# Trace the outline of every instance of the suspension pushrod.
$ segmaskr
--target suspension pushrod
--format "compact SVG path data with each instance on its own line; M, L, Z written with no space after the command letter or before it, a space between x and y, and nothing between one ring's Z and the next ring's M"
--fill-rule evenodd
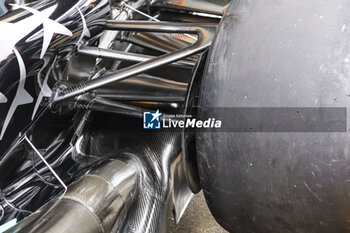
M82 54L100 58L114 59L123 61L142 62L152 59L154 56L133 53L109 49L105 49L92 46L81 46L78 50L79 53ZM190 61L187 61L183 60L184 61L179 61L172 63L173 65L178 66L194 66L194 62Z
M64 87L56 88L56 90L53 94L52 102L56 102L80 95L104 86L113 82L119 81L147 71L160 66L175 62L192 55L203 51L209 47L213 38L217 24L207 24L203 25L183 23L161 22L135 21L120 21L106 20L106 30L135 31L171 33L183 33L198 34L198 39L194 44L176 51L148 60L123 69L110 74L69 87Z

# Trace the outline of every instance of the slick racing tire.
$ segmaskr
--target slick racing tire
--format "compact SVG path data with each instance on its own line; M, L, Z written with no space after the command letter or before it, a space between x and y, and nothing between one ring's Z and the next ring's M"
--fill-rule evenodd
M199 118L204 119L214 117L222 121L222 129L208 130L198 130L196 134L197 159L200 181L209 207L216 220L225 228L231 232L244 233L258 232L279 233L297 232L310 233L331 233L348 232L350 228L350 135L346 123L348 119L346 109L350 104L350 1L346 0L233 0L220 25L209 55L201 89ZM228 127L233 121L237 126Z

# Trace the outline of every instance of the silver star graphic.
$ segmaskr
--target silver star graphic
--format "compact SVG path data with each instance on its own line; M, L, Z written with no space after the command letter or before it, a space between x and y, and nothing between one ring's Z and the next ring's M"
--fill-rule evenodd
M77 43L78 45L86 35L87 38L88 37L90 37L90 32L88 28L87 27L86 21L84 16L79 8L77 7L79 13L82 19L83 27L83 29L80 37Z
M0 61L5 59L12 54L16 44L19 41L31 32L41 24L42 24L42 19L36 15L32 15L18 22L13 23L7 22L0 22L0 31L6 32L6 36L0 36ZM54 7L49 7L42 12L46 18L54 12Z
M38 95L31 119L33 120L41 102L44 96L45 97L50 97L52 93L52 91L48 85L49 84L47 84L50 73L56 61L56 57L55 57L50 68L46 73L39 95ZM38 76L40 76L42 71L46 67L50 60L51 59L47 59L47 57L44 57L44 64L41 70L39 71Z
M33 120L41 102L44 96L45 97L50 97L52 93L52 91L48 85L47 83L50 72L47 72L40 92L37 99L33 112L32 117L31 119ZM87 27L86 21L80 9L77 6L77 9L82 19L83 29L80 37L77 43L78 45L86 35L87 38L88 37L90 37L90 32ZM49 61L44 57L44 64L42 69L46 66ZM56 58L53 62L50 71L56 60ZM41 72L40 70L39 74L39 76Z
M13 100L11 105L4 122L0 136L0 140L2 140L4 134L13 115L15 111L18 106L28 104L33 102L33 99L31 95L24 89L26 76L26 70L25 65L21 56L18 51L15 49L13 50L17 58L20 72L20 78L16 94Z
M68 36L72 36L72 32L64 26L61 24L49 18L45 15L39 11L35 9L28 7L14 4L12 5L26 10L32 13L33 15L38 17L41 18L43 25L43 43L40 58L44 58L43 57L48 48L51 41L52 37L55 33L60 34L62 34Z
M7 100L6 96L2 93L0 91L0 103L6 103L7 101Z
M163 114L159 113L159 110L157 110L156 113L153 113L151 114L153 117L151 121L152 122L157 119L157 121L159 121L159 117Z

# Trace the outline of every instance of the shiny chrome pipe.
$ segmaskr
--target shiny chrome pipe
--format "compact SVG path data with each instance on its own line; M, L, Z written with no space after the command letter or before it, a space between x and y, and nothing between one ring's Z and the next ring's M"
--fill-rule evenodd
M160 95L157 93L153 94L149 93L143 94L121 93L118 91L111 89L100 89L96 95L98 97L114 100L117 101L136 101L153 102L170 103L183 102L185 101L185 97L177 95L178 96L172 95L173 96L165 95Z
M87 94L75 99L77 100L72 104L73 108L79 109L90 110L100 112L112 113L117 114L125 115L138 118L143 118L143 113L147 111L151 111L152 110L133 105L112 100L98 96L94 96ZM171 117L171 121L177 121L182 119L181 117L179 118L175 117ZM166 120L170 118L166 116L160 116L161 120L165 119ZM177 108L173 106L169 107ZM136 101L134 100L128 100L131 101ZM163 101L166 102L168 101Z
M116 100L131 101L166 102L184 102L186 96L187 90L187 83L172 80L159 77L153 76L146 74L141 74L136 76L111 85L107 88L102 89L98 89L94 92L96 97L101 97Z
M103 32L100 38L98 47L101 48L105 49L109 48L111 44L115 39L120 32L117 31L107 30ZM130 13L129 10L121 10L115 20L126 20L130 17Z
M115 231L125 219L126 214L131 204L136 191L138 171L138 168L134 162L128 161L113 160L104 163L93 169L69 187L67 192L59 199L50 202L44 206L38 211L23 220L15 226L6 232L29 233L74 233L78 232L91 233L103 233Z
M64 87L58 88L53 92L52 102L56 102L80 95L104 86L108 84L128 78L147 71L160 66L175 62L192 55L203 51L209 47L213 38L216 27L216 24L208 24L200 26L196 24L173 23L169 22L127 21L114 21L108 20L106 24L106 29L110 30L133 31L158 32L173 33L183 33L198 34L198 39L194 44L190 46L150 60L136 64L132 66L101 77L101 78L96 79L84 82L68 88Z
M145 109L135 106L122 103L97 96L97 97L89 95L85 95L80 98L77 98L76 102L74 104L74 108L90 110L94 111L103 112L113 113L131 116L133 117L142 118L143 116L143 112L146 111Z
M127 79L117 83L115 86L121 89L144 90L148 88L152 88L153 91L158 90L164 90L170 92L181 92L182 94L186 94L188 85L186 82L182 82L159 77L146 74L141 74L136 76L129 79Z
M97 48L98 47L88 46L81 46L81 47L77 49L80 54L89 55L97 58L101 58L114 59L123 61L142 62L143 62L147 61L156 57L153 56L126 52L109 49ZM193 67L195 63L191 61L187 61L183 60L184 61L180 61L173 63L172 64L172 65L179 66L184 67L182 66L186 66Z
M184 34L177 33L173 34L158 33L142 32L134 32L130 33L120 33L116 39L149 49L163 53L167 53L175 51L189 46L196 42L197 38L194 39L189 37ZM187 62L193 62L195 63L198 59L198 54L196 54L186 58Z
M186 37L184 34L168 34L160 33L137 32L133 33L123 33L118 35L116 39L127 42L146 48L154 50L159 52L166 53L174 51L188 46L196 42L196 40L191 38Z

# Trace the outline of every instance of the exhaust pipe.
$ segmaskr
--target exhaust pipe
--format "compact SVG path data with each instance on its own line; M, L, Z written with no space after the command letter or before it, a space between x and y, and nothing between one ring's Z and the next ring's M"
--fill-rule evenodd
M70 186L65 194L57 200L51 201L36 212L23 220L15 226L5 232L28 233L74 233L78 232L91 233L97 233L116 232L125 219L127 211L130 206L136 190L136 183L138 171L136 164L130 161L126 162L118 160L114 160L106 162L84 175L75 183Z

